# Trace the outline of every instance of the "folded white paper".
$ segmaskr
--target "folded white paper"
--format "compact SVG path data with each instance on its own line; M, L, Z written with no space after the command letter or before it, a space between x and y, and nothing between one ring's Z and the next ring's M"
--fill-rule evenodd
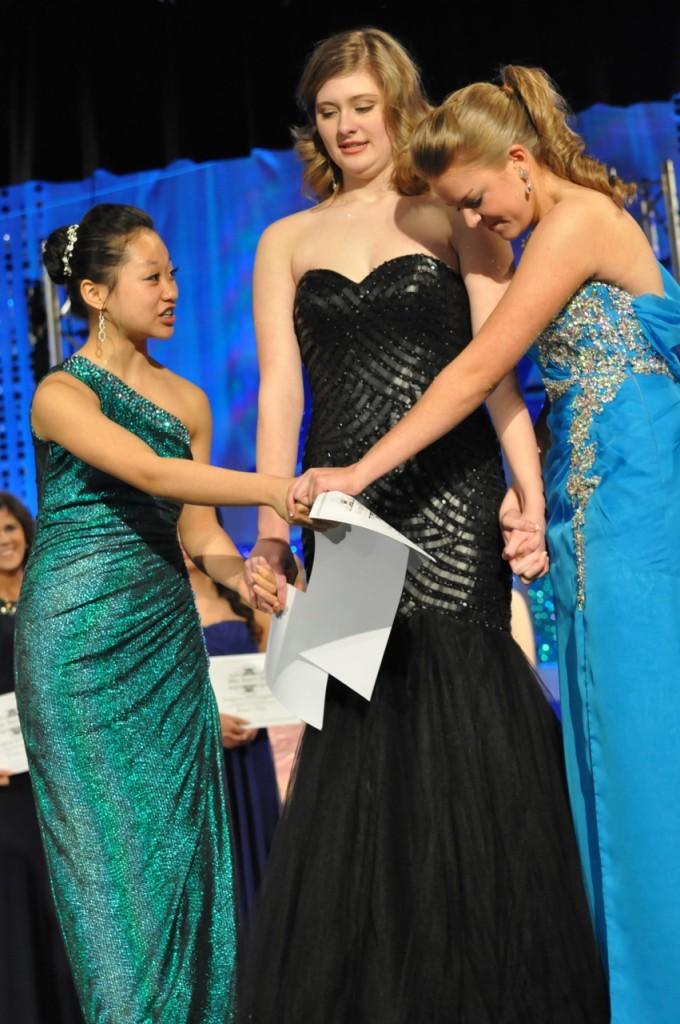
M395 530L355 499L339 492L327 492L316 500L311 511L312 518L339 524L327 532L315 534L314 570L307 591L303 594L289 587L286 610L272 621L265 664L266 679L276 698L304 722L322 728L328 674L332 675L366 699L370 699L400 599L409 560L432 559L429 555Z
M0 696L0 769L15 774L27 772L29 768L19 722L15 693L9 692Z

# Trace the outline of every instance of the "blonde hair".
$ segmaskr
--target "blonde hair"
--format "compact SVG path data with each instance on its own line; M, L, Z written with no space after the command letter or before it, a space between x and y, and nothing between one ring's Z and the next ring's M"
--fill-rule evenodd
M501 166L506 163L508 151L513 144L521 144L543 165L561 178L603 193L621 207L635 195L636 186L623 182L601 162L584 154L585 144L582 138L568 126L568 106L547 74L541 69L507 65L501 69L501 84L475 83L454 92L440 106L429 113L414 131L410 146L414 167L427 179L439 177L455 160Z
M341 172L328 155L316 127L316 97L322 86L331 78L362 70L370 72L379 84L383 95L385 125L392 143L394 168L391 182L398 192L408 195L420 194L428 190L428 184L414 171L408 148L409 138L415 126L430 109L423 90L418 69L405 49L389 34L373 27L335 34L318 44L307 61L297 91L298 104L307 118L306 124L293 130L296 150L304 165L303 180L305 191L322 200L331 196L341 184Z

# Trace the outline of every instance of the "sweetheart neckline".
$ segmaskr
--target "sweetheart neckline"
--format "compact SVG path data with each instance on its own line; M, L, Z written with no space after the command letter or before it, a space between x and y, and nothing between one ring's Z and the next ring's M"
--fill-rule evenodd
M363 286L370 278L384 268L396 262L409 259L424 259L434 263L448 271L463 285L462 278L451 266L441 259L430 254L421 252L404 254L389 258L373 267L363 278L357 281L340 271L327 267L310 268L302 274L297 283L296 289L300 287L303 281L312 274L327 273L341 278L356 288Z

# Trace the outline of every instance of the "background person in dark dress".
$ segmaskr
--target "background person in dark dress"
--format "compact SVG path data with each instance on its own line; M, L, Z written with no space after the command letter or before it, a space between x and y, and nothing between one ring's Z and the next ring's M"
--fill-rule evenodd
M265 869L267 858L280 812L280 799L271 747L266 729L250 729L244 720L237 716L219 713L230 806L234 853L238 918L240 924L245 922ZM264 650L269 619L245 605L234 590L216 583L198 568L184 552L185 561L203 630L209 656L248 654Z
M82 1020L56 917L48 880L29 774L10 775L0 767L0 1020L5 1024L79 1024ZM14 620L24 569L34 530L33 520L28 510L11 494L0 491L0 694L13 691Z

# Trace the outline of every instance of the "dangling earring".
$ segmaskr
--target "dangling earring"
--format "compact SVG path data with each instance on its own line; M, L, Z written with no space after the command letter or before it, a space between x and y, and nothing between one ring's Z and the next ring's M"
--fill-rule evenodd
M528 171L524 168L520 167L518 172L521 180L525 183L525 194L527 198L529 197L532 192L532 185L529 179Z
M103 354L103 347L106 341L106 325L103 308L101 308L98 313L98 327L97 332L96 355L100 358Z

